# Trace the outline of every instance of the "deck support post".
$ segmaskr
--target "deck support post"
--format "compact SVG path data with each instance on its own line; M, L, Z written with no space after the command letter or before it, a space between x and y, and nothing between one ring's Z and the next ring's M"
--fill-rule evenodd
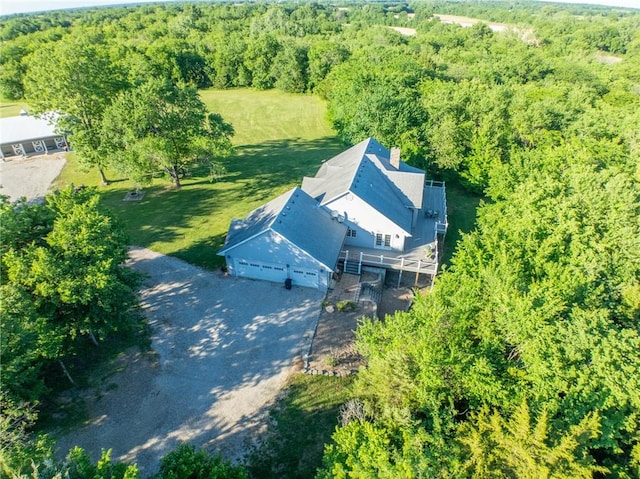
M398 283L397 287L400 288L400 287L402 276L405 257L401 258L401 262L399 276Z
M419 275L421 267L421 261L419 258L418 262L415 279L414 286L417 286L418 284Z

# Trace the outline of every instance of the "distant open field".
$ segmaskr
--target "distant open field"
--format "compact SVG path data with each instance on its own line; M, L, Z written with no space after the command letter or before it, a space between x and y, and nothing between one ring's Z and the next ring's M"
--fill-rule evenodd
M532 28L523 28L513 25L502 23L492 22L475 18L455 15L435 14L432 17L437 17L442 23L449 24L456 24L466 28L471 27L478 23L484 23L494 32L502 32L510 30L518 34L518 35L525 43L537 43Z

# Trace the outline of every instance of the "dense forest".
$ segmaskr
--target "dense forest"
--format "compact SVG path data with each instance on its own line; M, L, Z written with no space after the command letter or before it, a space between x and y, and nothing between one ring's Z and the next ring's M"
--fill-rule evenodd
M108 166L138 177L163 169L179 187L176 171L206 153L213 172L229 149L233 128L219 116L207 114L197 98L197 89L250 87L313 94L325 99L334 130L349 145L372 135L384 145L399 145L408 161L483 196L474 231L464 235L432 291L417 298L411 310L379 321L363 321L357 332L357 346L369 364L355 380L353 417L336 430L317 477L640 478L640 11L533 3L518 1L349 4L191 3L80 10L0 18L0 92L5 99L23 99L37 111L55 110L62 114L79 159L100 172ZM119 269L125 250L117 228L102 217L92 193L65 194L41 207L2 207L2 294L3 431L14 441L2 441L2 474L30 472L26 446L35 459L46 457L48 448L28 437L30 422L19 408L38 401L48 388L42 374L77 351L76 335L106 337L130 318L118 315L112 295L122 295L128 305L135 282ZM70 275L65 258L94 253L89 249L65 252L65 239L84 218L95 223L111 265L112 296L91 299L105 309L77 313L90 321L66 324L49 334L61 315L58 308L82 308L86 303L66 304L64 292L47 293L48 266ZM162 134L184 121L194 126L179 137L184 155L177 159L160 133L136 126L179 110L187 113L168 122ZM466 28L440 21L434 14L465 15L512 26L498 33L482 22ZM139 108L139 117L127 118L128 105L148 105L157 97L158 110ZM111 146L127 142L131 156L113 155ZM144 152L151 148L161 160L154 164ZM389 27L414 28L408 36ZM136 477L123 469L113 477ZM42 282L25 271L42 272ZM228 478L244 474L230 467Z

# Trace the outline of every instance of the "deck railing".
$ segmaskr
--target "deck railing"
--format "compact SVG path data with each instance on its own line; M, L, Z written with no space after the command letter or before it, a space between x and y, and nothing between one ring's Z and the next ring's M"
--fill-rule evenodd
M338 259L349 265L349 269L359 274L364 266L381 267L387 269L392 269L400 272L398 284L400 284L403 272L416 272L416 282L420 273L436 276L439 265L439 242L447 231L448 226L446 210L446 204L445 181L428 180L424 184L429 187L441 188L443 215L439 215L434 224L435 241L426 247L424 253L420 251L411 255L411 252L394 256L365 252L356 247L356 251L342 250ZM439 220L443 216L443 221Z
M371 266L397 270L429 274L435 275L438 268L438 250L436 241L436 246L433 250L432 256L419 259L404 257L397 257L365 253L361 251L354 254L347 250L343 250L340 255L340 259L358 263L360 267L365 266Z
M428 187L436 187L441 188L442 202L442 210L444 213L444 222L438 221L436 223L436 232L440 234L446 234L448 226L447 211L446 192L445 181L426 180L424 184Z

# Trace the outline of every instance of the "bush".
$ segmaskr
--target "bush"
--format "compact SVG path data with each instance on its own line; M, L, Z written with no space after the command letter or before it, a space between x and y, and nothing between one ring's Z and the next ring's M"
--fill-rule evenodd
M339 301L336 305L338 311L342 312L355 310L357 306L355 302L348 300L342 300L344 301Z
M218 456L212 456L204 451L197 451L193 445L183 444L173 451L164 456L161 462L160 471L155 479L247 479L248 477L245 467L240 466L235 466Z

